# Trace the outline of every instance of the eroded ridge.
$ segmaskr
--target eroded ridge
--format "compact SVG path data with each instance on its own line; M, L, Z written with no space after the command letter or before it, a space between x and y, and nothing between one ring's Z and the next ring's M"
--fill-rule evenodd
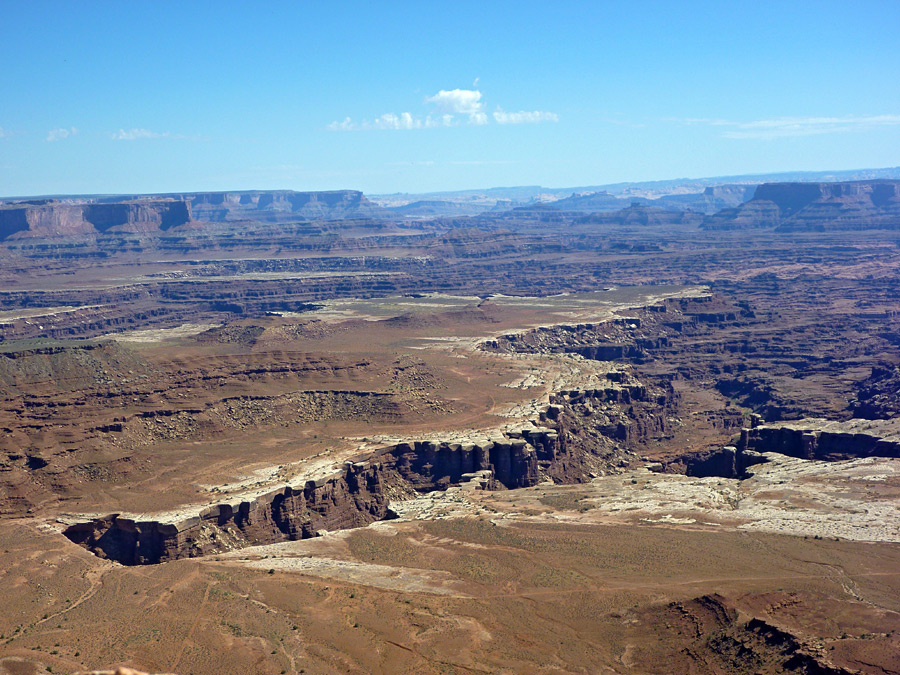
M862 420L832 421L821 419L811 419L760 425L742 432L741 446L749 451L764 452L776 452L798 458L836 461L855 458L874 457L900 458L900 417L889 420Z
M166 519L142 519L118 513L72 524L63 531L66 537L96 554L127 565L159 563L256 545L314 537L323 531L353 528L392 517L389 501L473 481L477 489L513 489L533 486L547 478L566 483L586 481L592 476L624 470L636 460L633 449L652 433L666 430L665 416L653 411L673 400L671 393L627 379L622 371L613 371L607 387L557 392L536 420L517 428L494 432L489 438L464 437L448 441L423 440L398 442L351 459L337 472L298 484L282 487L251 499L212 505L189 517Z

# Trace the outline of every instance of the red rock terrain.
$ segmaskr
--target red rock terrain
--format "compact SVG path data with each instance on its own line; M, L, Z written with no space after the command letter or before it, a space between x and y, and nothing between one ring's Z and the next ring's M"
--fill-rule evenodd
M105 202L32 204L47 228L72 228L72 236L8 238L0 250L0 587L0 673L80 672L121 666L175 673L497 672L898 673L900 608L896 376L900 255L887 182L763 187L740 214L722 213L706 223L756 222L752 230L701 227L698 217L664 216L644 206L600 217L537 209L473 218L416 222L326 220L303 209L359 207L351 193L304 200L295 193L193 195L190 209L224 221L265 209L254 224L207 222L163 229L163 217ZM773 220L760 228L760 200L774 205ZM88 208L123 208L105 221Z

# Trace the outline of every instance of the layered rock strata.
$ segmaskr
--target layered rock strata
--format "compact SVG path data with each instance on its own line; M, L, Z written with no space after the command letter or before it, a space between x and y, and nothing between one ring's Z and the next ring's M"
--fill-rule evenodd
M348 529L382 519L389 514L384 486L384 470L380 463L348 463L341 472L325 478L309 481L301 488L283 487L255 499L232 504L223 503L208 507L195 516L172 522L131 519L117 514L69 526L64 533L69 539L99 555L127 565L158 563L181 558L194 557L253 544L262 544L313 537L322 529Z
M652 432L664 429L666 415L650 416L634 411L642 405L667 407L667 400L652 388L636 383L621 385L611 382L608 388L585 390L572 390L556 393L537 421L488 439L465 438L458 441L415 441L394 443L348 462L339 472L295 486L289 485L251 499L210 506L194 516L163 521L139 519L117 514L72 524L63 532L70 540L103 557L128 565L152 564L250 546L314 537L324 530L338 530L361 526L390 516L389 501L392 494L425 493L472 481L481 489L512 489L534 486L545 476L560 482L581 482L597 472L615 471L629 465L634 457L628 448ZM584 405L606 406L606 412L585 423Z
M132 195L131 199L162 198L181 200L190 204L196 221L219 222L246 220L269 222L276 222L301 218L322 219L362 218L390 215L388 211L369 201L359 190L342 190L307 192L298 192L290 190L250 190L248 191L181 193L171 193L156 195ZM121 196L114 199L122 200Z
M742 445L722 447L689 454L664 462L649 465L649 469L665 473L674 473L701 478L706 477L718 477L736 479L743 479L751 476L747 469L754 465L766 462L766 458L758 452L745 449Z
M70 525L63 533L72 541L99 555L127 565L157 563L254 545L316 537L321 531L347 529L364 525L390 516L388 493L444 489L455 483L477 481L484 490L502 486L511 488L531 486L539 481L536 447L526 440L514 437L474 443L454 443L422 441L392 445L346 464L339 472L295 487L290 485L245 501L217 504L200 511L198 515L166 522L155 520L140 520L116 514ZM555 434L534 432L529 437L543 449L552 446Z
M760 425L754 428L742 430L739 446L742 450L761 452L776 452L798 458L834 461L867 457L900 458L900 420L850 420L841 422L816 419L808 419L791 422Z
M900 458L900 420L865 420L831 421L820 419L809 419L771 424L760 424L759 415L753 415L754 426L741 429L739 440L733 445L682 456L669 461L650 465L650 469L670 473L682 473L690 476L705 477L745 478L749 475L747 468L766 461L765 453L776 453L807 460L838 461L870 457Z
M72 204L53 200L39 200L8 205L0 208L0 239L31 237L62 237L74 235L88 235L109 232L134 233L150 233L164 231L190 222L192 217L190 204L184 200L158 199L156 200L122 201L110 203Z

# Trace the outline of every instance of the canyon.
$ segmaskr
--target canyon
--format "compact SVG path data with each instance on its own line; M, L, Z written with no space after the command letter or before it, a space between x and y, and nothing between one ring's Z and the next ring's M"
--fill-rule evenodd
M461 196L456 210L412 200L406 210L350 190L321 193L254 191L6 200L0 214L0 566L6 611L0 613L0 673L86 671L120 665L160 672L644 672L897 673L900 620L900 437L897 386L900 363L898 181L857 182L734 184L656 198L597 192L540 203L509 205Z

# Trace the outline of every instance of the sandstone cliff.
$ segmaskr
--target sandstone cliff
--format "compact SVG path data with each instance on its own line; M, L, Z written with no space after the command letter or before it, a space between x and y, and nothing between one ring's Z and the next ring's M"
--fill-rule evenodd
M762 453L775 452L804 459L836 461L865 457L881 457L900 458L900 425L897 420L862 420L832 421L821 419L806 419L795 421L761 425L742 431L738 449Z
M205 508L196 515L168 520L141 520L116 514L72 524L64 532L69 539L99 555L127 565L152 564L255 545L310 538L325 530L349 529L390 517L388 493L429 492L446 488L450 485L477 479L486 489L501 485L511 488L533 486L539 481L536 443L542 448L556 441L555 433L535 431L530 442L517 437L466 443L426 442L398 443L347 464L337 473L306 482L302 487L286 486L257 497L231 504L223 503Z
M302 220L340 220L391 217L391 212L372 203L360 191L344 190L316 192L297 192L289 190L179 193L151 195L121 195L106 197L84 197L65 201L45 199L0 204L0 238L53 237L107 233L152 234L194 221L211 222L255 221L277 223Z
M160 232L191 221L191 206L183 201L168 199L154 200L126 201L106 203L71 204L53 200L39 200L17 203L0 207L0 238L55 237L96 234L104 232L141 233Z

